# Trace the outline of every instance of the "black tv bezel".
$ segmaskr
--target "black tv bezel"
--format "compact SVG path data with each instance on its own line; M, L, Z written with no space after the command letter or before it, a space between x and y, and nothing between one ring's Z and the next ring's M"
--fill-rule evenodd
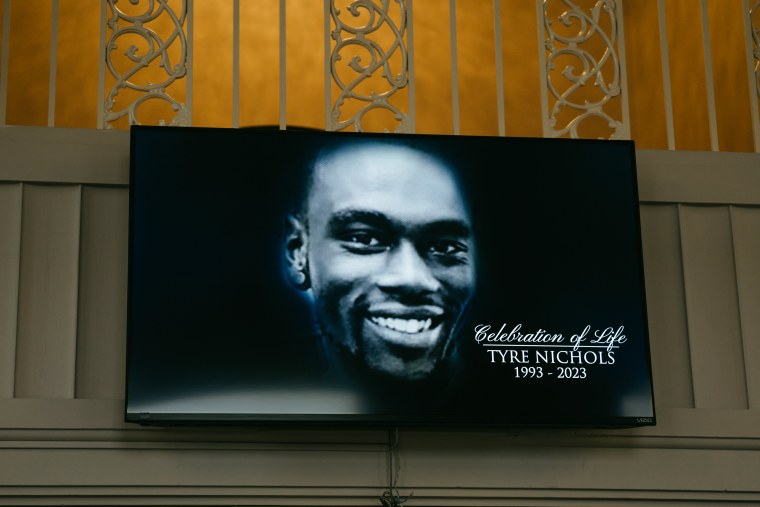
M644 349L652 408L651 416L558 416L550 420L546 419L538 420L535 416L515 414L497 421L474 417L423 417L407 414L298 414L240 413L130 412L129 380L133 355L129 352L133 346L130 331L132 312L132 285L134 230L134 194L136 170L135 166L137 138L144 132L172 131L181 130L200 132L228 132L232 135L240 135L244 132L271 132L279 130L275 127L254 128L178 127L132 125L130 132L129 197L127 330L127 357L124 412L124 421L147 426L250 426L347 427L405 427L442 429L453 428L481 429L485 430L511 427L522 428L610 428L617 429L656 425L656 412L652 371L650 336L648 322L641 227L640 206L634 206L638 266L641 289L641 306L643 327ZM593 145L608 145L615 144L627 147L630 164L631 189L634 201L639 202L635 149L635 142L627 140L508 137L517 142L527 141L560 147L566 143ZM289 129L286 135L324 136L329 139L335 136L363 138L456 139L476 136L421 134L330 132L308 129Z

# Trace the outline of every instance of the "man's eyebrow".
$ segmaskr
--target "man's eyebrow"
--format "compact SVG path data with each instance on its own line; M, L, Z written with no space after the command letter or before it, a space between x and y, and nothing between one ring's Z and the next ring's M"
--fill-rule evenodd
M386 215L378 211L362 209L347 209L334 212L330 217L328 224L329 229L339 228L357 222L377 227L384 227L388 228L394 226L394 222Z
M355 223L361 223L375 227L389 229L404 229L406 224L401 221L395 220L383 213L374 210L360 209L347 209L337 211L332 214L328 222L328 227L333 230ZM414 228L427 235L451 235L466 238L472 235L470 223L463 219L439 219L420 225Z
M471 227L467 221L459 219L445 219L443 220L435 221L425 225L423 228L426 234L435 235L444 235L459 236L465 238L472 236L472 231Z

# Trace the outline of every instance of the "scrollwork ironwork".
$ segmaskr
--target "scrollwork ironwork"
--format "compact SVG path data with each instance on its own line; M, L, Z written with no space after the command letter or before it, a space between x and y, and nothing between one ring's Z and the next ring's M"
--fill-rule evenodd
M607 107L613 99L621 98L621 62L617 53L618 24L616 0L598 0L588 12L569 0L562 0L565 6L563 12L556 18L562 27L555 30L555 20L551 18L550 9L554 0L544 0L543 7L545 34L547 88L555 100L548 119L551 137L569 136L573 138L580 137L579 128L590 119L602 120L610 130L609 139L626 138L629 131L620 119L613 118ZM576 66L567 62L560 71L557 66L559 60L576 62ZM568 114L572 117L558 127L560 114L567 118ZM604 16L609 26L609 34L602 27ZM589 85L595 89L589 91Z
M330 60L330 71L333 80L341 92L331 107L328 130L343 130L353 125L354 131L363 131L363 121L368 114L379 110L389 112L397 124L394 132L411 132L413 127L408 116L390 100L401 89L408 85L408 56L405 37L408 26L406 0L354 0L345 10L346 15L337 8L334 0L330 0L330 12L334 27L330 37L335 41ZM397 22L391 14L391 2L397 4L399 13ZM349 54L349 58L342 72L337 68L345 53ZM376 37L381 29L392 34L390 42L381 37ZM356 109L351 113L347 113L346 109Z
M138 111L146 102L159 100L167 103L176 114L168 121L170 125L189 125L189 119L185 104L178 101L168 91L169 87L187 74L187 40L183 28L187 14L187 1L182 0L178 12L168 4L168 0L127 0L134 8L135 13L129 14L117 6L119 0L108 0L111 16L106 20L111 32L106 48L106 65L116 81L105 99L104 122L105 128L112 128L112 123L126 116L130 125L140 124L138 117ZM146 25L159 19L171 22L171 30L168 36L163 37L155 30ZM121 108L116 108L118 94L127 89L135 92L140 96ZM144 45L143 52L134 44L130 44L121 55L113 53L119 48L119 39L128 39L137 37ZM153 81L149 80L155 73L150 76L140 76L153 64L164 70L164 75ZM120 63L127 62L129 68L125 71L119 71L115 58L122 56ZM179 54L176 62L172 62L171 50ZM159 119L158 124L164 125L168 122L164 119Z

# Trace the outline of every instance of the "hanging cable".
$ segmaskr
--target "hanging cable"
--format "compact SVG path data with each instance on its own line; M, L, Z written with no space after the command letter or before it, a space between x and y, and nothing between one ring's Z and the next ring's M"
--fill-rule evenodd
M398 477L400 470L400 465L398 459L396 459L396 449L398 444L399 434L398 428L389 429L388 442L389 483L388 488L379 499L381 503L384 507L399 507L407 501L413 494L413 492L407 496L400 496L397 486Z

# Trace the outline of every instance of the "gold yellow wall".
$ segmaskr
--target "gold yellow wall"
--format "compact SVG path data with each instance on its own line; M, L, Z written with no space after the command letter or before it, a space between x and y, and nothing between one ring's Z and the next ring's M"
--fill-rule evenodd
M750 91L749 16L744 0L626 0L621 3L626 79L622 86L630 111L630 135L640 148L692 150L756 151L753 121L759 113ZM537 3L520 0L413 0L413 30L405 32L405 44L413 34L414 89L404 88L390 98L394 105L413 116L415 132L524 136L543 136L541 60ZM245 0L195 1L192 19L192 81L181 79L166 89L180 104L192 103L192 125L200 126L290 125L325 129L325 5L316 0L286 0L284 13L276 1ZM101 126L99 102L108 95L116 80L101 64L103 39L113 32L101 27L101 19L111 14L111 9L91 0L58 0L56 16L50 0L6 0L0 3L0 43L8 56L0 70L6 73L5 124L94 128ZM173 113L164 102L144 108L139 119L144 124L170 120ZM145 50L138 36L121 39L112 54L120 73L127 70L123 53L131 43ZM366 130L395 129L394 119L375 115L363 125ZM137 97L134 92L120 89L115 105L116 110ZM607 136L604 124L581 132L586 137ZM160 79L161 69L155 65L140 76L142 80ZM172 28L159 19L149 26L161 34ZM118 2L119 9L138 11L143 3ZM114 121L113 128L128 128L127 117ZM622 101L612 104L614 116L622 116ZM344 14L350 0L336 0L335 4ZM575 1L587 11L596 3L591 0ZM333 102L341 91L331 82L330 98ZM235 41L239 40L239 59L233 58ZM380 40L388 41L392 33L378 34ZM168 4L177 7L182 1L172 0ZM280 25L287 27L281 41Z

